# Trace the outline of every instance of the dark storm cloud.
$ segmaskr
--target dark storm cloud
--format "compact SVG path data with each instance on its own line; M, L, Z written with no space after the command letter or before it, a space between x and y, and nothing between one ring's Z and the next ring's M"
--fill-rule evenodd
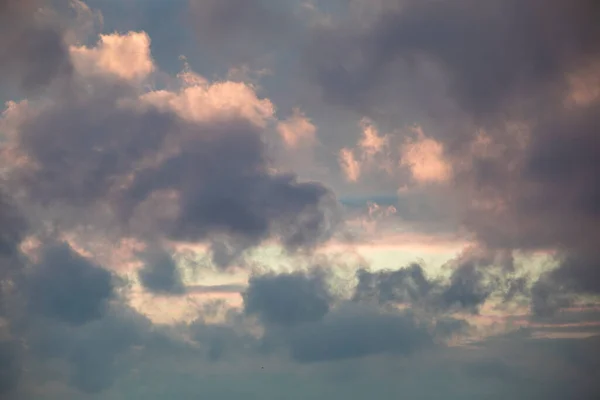
M250 279L248 289L243 293L245 314L256 315L266 324L271 325L292 326L297 324L319 320L329 312L332 300L322 274L318 273L307 274L300 272L288 274L255 276Z
M63 243L49 246L44 249L39 264L35 266L27 280L27 287L29 298L29 306L32 312L41 315L74 324L83 324L99 318L103 315L108 302L114 294L114 290L111 273L73 251L68 245Z
M177 265L171 254L165 251L156 251L144 256L145 263L144 266L138 273L139 278L142 286L151 292L158 294L164 294L179 295L185 293L185 288Z
M387 80L409 78L388 74L387 66L400 59L410 65L420 57L426 57L442 67L449 77L449 88L464 108L476 114L497 112L517 97L563 89L564 74L600 51L600 29L595 20L600 11L595 0L580 0L571 2L535 0L528 1L512 0L481 1L465 0L427 1L391 1L385 2L398 7L390 7L366 26L353 20L316 34L316 39L308 60L318 83L330 97L342 102L356 102L368 92L375 89Z
M62 28L59 24L42 17L42 8L49 5L45 2L37 0L0 0L0 71L3 75L0 79L0 84L7 84L15 78L22 87L29 90L36 89L49 83L58 75L70 73L72 69L67 47L64 41Z

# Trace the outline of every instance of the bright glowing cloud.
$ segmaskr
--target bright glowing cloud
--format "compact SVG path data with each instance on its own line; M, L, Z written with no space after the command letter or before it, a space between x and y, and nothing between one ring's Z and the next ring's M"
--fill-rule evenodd
M118 34L100 35L100 39L94 48L83 47L70 47L71 56L76 69L82 74L110 74L122 79L131 80L139 80L144 79L156 69L150 53L150 37L144 32L129 32L123 35Z
M401 165L407 166L410 170L414 179L420 183L440 183L447 182L452 176L452 169L450 164L446 161L442 144L430 138L426 137L421 128L417 127L413 130L416 135L416 139L408 139L400 149L401 155Z

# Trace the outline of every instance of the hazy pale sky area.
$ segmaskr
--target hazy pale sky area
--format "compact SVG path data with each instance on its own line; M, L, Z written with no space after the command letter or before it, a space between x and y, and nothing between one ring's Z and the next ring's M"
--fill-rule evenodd
M600 1L585 0L0 0L0 398L8 400L185 400L190 399L325 400L600 400Z

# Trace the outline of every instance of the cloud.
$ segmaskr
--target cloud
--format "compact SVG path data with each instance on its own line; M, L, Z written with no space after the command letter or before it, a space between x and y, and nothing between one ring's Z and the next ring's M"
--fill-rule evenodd
M463 1L431 2L409 1L399 6L395 0L382 2L389 6L362 25L354 22L363 16L359 13L344 24L323 28L323 33L316 35L314 56L310 61L320 85L335 98L342 101L355 102L359 96L384 82L386 78L387 67L399 59L409 64L423 57L439 65L446 74L450 91L463 107L477 114L492 112L509 105L509 98L525 95L528 90L538 94L561 87L553 85L565 77L561 73L570 70L598 51L598 30L591 16L597 11L595 3L589 0L582 0L568 6L559 1L543 2L496 1L476 4L468 0ZM561 37L558 41L548 42L547 37ZM355 46L348 46L345 40L351 41Z
M405 144L401 147L401 165L408 167L412 174L413 179L420 183L444 183L451 179L452 175L452 167L445 158L443 146L438 142L425 136L421 128L416 128L417 138L414 140L406 140Z
M185 288L177 265L171 254L164 251L156 251L155 253L146 255L144 267L138 273L139 278L142 286L151 292L159 294L166 294L179 295L185 293Z
M248 289L243 293L245 314L256 315L266 324L290 326L300 323L319 320L329 311L332 300L322 274L307 275L299 272L290 274L257 276L250 279Z
M7 83L6 77L14 77L23 88L30 90L38 89L48 84L56 77L62 74L69 74L72 68L66 44L63 37L64 33L59 23L44 15L46 4L37 0L1 0L0 6L0 70L4 76L1 83Z
M61 398L316 398L597 398L598 348L597 336L598 257L597 110L598 9L593 1L425 1L279 2L267 0L185 1L167 6L138 1L106 6L108 32L91 39L103 19L81 2L0 1L0 79L35 90L35 96L8 102L0 123L0 398ZM374 268L399 252L436 259L457 249L433 249L442 236L473 244L435 271L425 260L381 270ZM367 215L368 234L329 248L348 216L338 203L336 191L348 198L349 211ZM279 150L286 159L306 151L310 157L296 159L302 177L308 162L323 182L302 179L277 160ZM237 71L267 67L270 74L236 80ZM192 54L178 75L170 75L180 52ZM347 131L360 119L358 138L348 138ZM367 248L375 266L355 256ZM334 171L339 167L352 185L342 182ZM319 91L343 111L315 97ZM191 19L197 36L186 36ZM174 21L185 5L187 19ZM373 196L374 189L397 196ZM318 87L306 84L305 72ZM151 24L152 35L140 29Z
M108 203L110 210L127 229L142 229L141 235L161 233L169 239L203 241L225 235L237 254L272 237L279 239L291 251L318 245L332 235L338 223L335 196L321 183L301 182L292 174L273 173L262 134L273 114L273 107L269 99L260 99L251 87L243 83L221 82L210 84L204 80L188 81L184 75L180 91L159 90L144 93L135 84L125 81L114 82L102 77L86 79L86 70L76 70L81 80L72 80L68 94L31 107L34 117L16 121L14 151L28 161L24 169L13 168L11 172L13 183L27 187L30 199L43 204L58 204L69 207L94 207L101 203ZM136 44L147 62L149 41L144 34L130 33L124 36L105 37L96 48L85 50L84 54L120 58L121 46L111 47L110 43ZM164 202L172 202L171 213L155 219L146 210ZM121 64L108 64L98 61L96 65L118 75Z
M298 109L294 109L293 114L286 120L279 123L277 129L285 144L290 148L294 149L303 146L310 146L315 144L316 138L316 126Z
M428 135L413 140L404 132L391 135L390 140L403 140L401 164L408 168L414 180L422 182L451 182L455 189L447 188L443 195L457 203L439 205L458 216L463 225L476 240L492 248L528 251L555 248L558 260L594 253L592 243L598 236L598 186L593 171L597 170L598 99L595 93L600 37L600 31L591 16L598 13L596 2L581 0L566 4L559 1L496 1L477 3L467 0L432 2L380 1L375 9L351 7L344 16L316 29L305 61L312 78L329 102L344 106L359 115L370 115L377 123L405 127L417 123ZM561 280L573 282L593 275L595 262L587 262L576 268L560 267ZM587 293L589 289L571 283L571 292Z
M339 151L338 162L347 180L351 182L357 182L362 175L373 170L381 170L389 174L393 174L389 148L389 135L381 135L376 127L370 119L363 118L360 122L362 133L362 137L358 142L355 149L345 148Z
M291 33L295 30L298 23L291 11L293 3L283 3L266 0L252 0L248 1L236 0L189 0L189 10L191 22L197 33L198 41L203 45L212 50L213 54L236 63L254 60L259 53L272 52L274 48L284 45L289 45L289 41L295 39Z
M450 270L450 277L429 277L421 265L415 263L404 268L377 271L373 272L365 269L357 270L358 283L354 291L353 300L362 303L378 303L384 305L392 304L441 315L454 312L470 313L477 314L482 306L489 300L500 297L500 302L513 301L518 295L527 295L526 277L518 275L512 268L512 256L509 254L481 249L468 249L444 266Z
M70 48L71 58L76 69L81 72L87 74L112 74L119 78L128 80L145 78L156 69L150 54L150 37L144 32L130 32L124 35L115 34L105 35L100 35L100 39L95 47L89 48L83 46Z
M18 384L21 375L20 372L21 367L18 353L19 349L19 345L11 341L3 340L0 343L0 394L6 394L14 390Z
M356 159L351 149L343 148L339 153L339 162L343 172L347 180L351 182L357 182L361 174L361 167L360 163Z
M2 230L0 233L0 257L4 257L14 255L20 243L24 238L27 230L27 223L16 206L8 196L2 191L0 191L0 223L2 226Z
M342 309L330 314L322 321L310 324L292 332L289 342L292 358L301 363L321 362L357 358L385 353L390 354L406 355L432 344L430 338L425 330L421 328L410 317L401 314L383 313L351 308L347 310Z
M74 324L82 324L101 317L108 302L114 294L114 289L110 273L76 253L67 244L58 244L44 249L39 263L27 279L27 283L29 294L29 306L32 312Z

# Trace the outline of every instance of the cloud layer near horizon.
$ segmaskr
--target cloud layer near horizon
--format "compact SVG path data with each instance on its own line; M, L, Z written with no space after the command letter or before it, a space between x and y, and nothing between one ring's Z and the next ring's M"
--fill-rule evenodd
M0 88L8 97L0 119L0 397L9 399L234 398L461 398L593 399L600 395L598 353L600 277L599 229L600 113L600 9L594 0L302 1L240 0L109 3L96 1L60 0L55 2L0 0ZM383 252L376 267L364 250Z

